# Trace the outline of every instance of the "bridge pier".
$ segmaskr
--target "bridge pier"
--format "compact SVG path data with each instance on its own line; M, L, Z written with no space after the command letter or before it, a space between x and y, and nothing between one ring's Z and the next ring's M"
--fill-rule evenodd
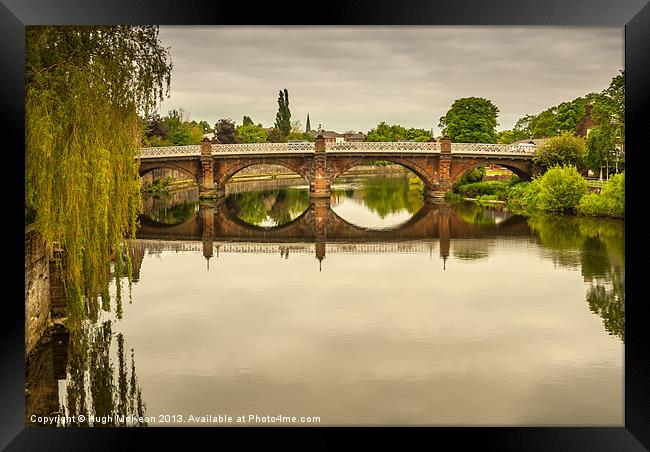
M452 143L449 136L444 136L440 142L440 147L441 149L438 172L438 180L433 189L425 191L425 196L433 202L437 202L445 199L445 194L452 191L451 168L452 161L451 150Z
M319 261L319 269L322 269L321 265L326 253L327 222L327 218L331 207L330 204L330 197L325 198L312 198L311 202L310 202L314 217L315 247L316 257Z
M212 157L212 143L208 138L204 138L201 144L201 154L200 158L201 164L201 178L199 186L199 199L216 199L224 196L225 190L215 184L214 175L214 160Z
M331 182L327 175L327 166L325 148L325 140L321 133L315 140L315 150L311 174L310 189L309 196L312 198L325 198L329 199L331 195Z

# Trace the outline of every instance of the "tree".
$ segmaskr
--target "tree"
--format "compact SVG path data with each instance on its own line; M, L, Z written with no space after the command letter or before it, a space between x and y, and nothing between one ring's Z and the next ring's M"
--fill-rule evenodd
M303 132L302 128L302 124L300 120L295 120L297 121L291 121L291 128L290 133L301 133Z
M236 136L236 130L235 123L230 119L220 119L215 126L215 135L220 143L229 144L233 144L238 142Z
M407 140L414 140L414 141L419 138L421 139L418 141L427 141L431 136L430 132L424 129L409 128L405 133L405 136Z
M115 275L122 275L125 258L128 274L130 270L129 253L124 253L125 239L135 237L137 215L141 205L138 160L141 136L141 117L148 117L168 91L172 67L169 51L161 46L156 26L27 26L25 38L26 100L25 212L34 218L35 227L50 251L55 241L63 247L64 283L71 321L83 318L87 302L93 305L101 294L107 295L112 253L115 257Z
M583 138L574 136L571 132L565 132L560 135L552 138L542 144L535 152L532 159L533 164L548 168L558 165L572 165L581 168L584 166L584 159L586 152L586 146Z
M237 127L236 134L238 138L241 143L262 143L267 141L268 134L267 130L259 125L255 125L251 123L251 124L244 125Z
M535 116L533 115L526 115L517 121L513 129L513 141L532 138L532 132L531 123Z
M406 140L406 136L407 132L405 128L399 125L389 125L383 121L378 124L378 126L370 130L367 135L366 141L373 142L391 142L403 140Z
M283 89L285 90L279 92L278 105L278 112L276 113L276 117L275 128L280 129L285 137L291 132L291 115L289 107L288 93L287 89Z
M244 126L253 125L253 123L252 119L248 116L244 115L242 125Z
M561 132L570 132L575 133L576 127L578 124L584 117L586 113L586 108L587 100L581 97L569 102L563 102L557 107L556 120L556 128Z
M284 135L281 130L277 128L274 128L269 131L266 142L279 143L287 142L288 141L287 136Z
M496 134L497 118L499 111L497 107L488 99L473 97L457 99L452 105L446 115L440 118L439 127L442 129L442 133L447 135L455 142L471 142L496 143Z
M504 131L499 131L497 134L497 143L504 144L509 144L515 141L516 141L515 134L516 133L512 130L502 130Z
M588 168L595 171L599 171L599 176L602 180L602 169L608 161L613 161L615 156L616 149L615 138L612 132L612 127L604 126L600 126L590 130L586 142L586 148L585 163Z
M198 124L201 128L204 134L210 133L211 131L213 134L214 130L209 124L207 121L200 121Z
M613 78L607 89L595 96L594 105L592 112L592 117L598 128L612 136L615 145L614 158L617 165L621 156L619 152L619 147L624 151L625 143L625 72L621 70L621 73Z

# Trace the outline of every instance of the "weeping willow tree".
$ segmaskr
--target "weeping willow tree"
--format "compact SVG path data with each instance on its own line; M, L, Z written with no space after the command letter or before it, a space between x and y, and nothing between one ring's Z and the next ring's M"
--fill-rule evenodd
M134 238L140 203L138 164L141 122L138 115L148 115L168 93L172 66L169 50L161 46L156 26L75 26L26 28L26 217L33 223L51 251L55 246L63 248L63 277L71 320L83 318L88 304L96 304L100 296L105 307L110 277L111 256L115 261L115 276L120 277L126 264L130 276L130 262L126 248L127 239Z

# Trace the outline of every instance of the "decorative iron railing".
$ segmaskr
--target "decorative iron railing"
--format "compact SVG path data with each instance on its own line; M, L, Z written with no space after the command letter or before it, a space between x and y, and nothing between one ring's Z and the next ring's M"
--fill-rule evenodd
M342 143L327 143L325 148L326 152L385 152L389 153L396 152L400 153L407 152L430 153L440 153L440 144L437 142L344 142Z
M201 147L200 145L190 145L188 146L179 146L159 147L141 148L140 153L140 158L143 159L150 158L171 157L194 156L200 155Z
M534 145L522 144L517 145L507 144L468 143L452 143L451 148L451 154L485 154L492 155L496 154L501 155L532 155L535 151L536 147Z
M325 152L336 153L422 153L429 153L436 154L441 152L440 142L344 142L342 143L326 143ZM302 142L300 143L257 143L235 144L211 144L211 155L283 154L302 154L315 152L315 144L311 142ZM470 155L530 156L535 152L536 146L527 144L512 145L507 144L466 143L451 143L451 154ZM201 145L192 145L188 146L178 146L141 148L140 159L149 159L169 157L195 157L201 155Z

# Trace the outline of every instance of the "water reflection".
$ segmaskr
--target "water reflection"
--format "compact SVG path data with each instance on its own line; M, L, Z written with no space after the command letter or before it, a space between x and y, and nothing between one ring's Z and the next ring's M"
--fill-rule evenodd
M111 412L141 415L214 413L265 414L269 412L322 416L323 425L371 424L508 425L616 425L622 422L625 275L623 222L552 215L518 216L502 206L483 207L472 203L438 204L425 203L406 177L340 180L330 200L310 200L304 186L264 188L246 192L242 185L222 202L208 204L185 198L180 204L198 202L193 214L173 216L184 221L157 221L165 216L154 211L142 217L137 238L130 248L134 274L133 304L125 304L122 319L105 315L103 308L87 328L49 345L49 357L35 361L28 376L28 412L86 413L101 416ZM61 380L58 405L51 382ZM138 351L138 371L136 376L134 349Z
M288 223L295 219L309 208L309 198L307 189L291 188L280 188L278 189L233 193L228 195L225 200L225 204L236 217L249 224L265 227L272 227Z
M26 379L27 395L27 414L26 421L27 425L88 426L146 426L146 408L136 370L134 348L126 353L123 333L113 334L111 319L100 323L89 321L83 327L70 332L59 325L49 330L28 362Z
M422 208L424 204L420 186L416 178L401 174L396 176L344 177L339 178L332 187L332 208L337 214L351 223L362 227L375 228L391 228L404 223Z

